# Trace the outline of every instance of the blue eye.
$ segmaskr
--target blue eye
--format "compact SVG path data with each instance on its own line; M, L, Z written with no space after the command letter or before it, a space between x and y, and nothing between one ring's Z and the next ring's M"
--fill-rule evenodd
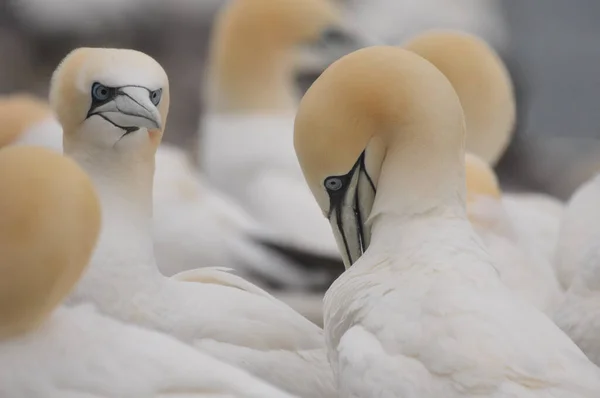
M150 92L150 99L152 103L156 106L160 103L162 96L162 89L160 89Z
M98 101L104 101L108 100L111 96L111 89L99 83L94 83L92 87L92 91L91 91L93 99L97 100Z
M326 179L324 184L326 189L330 191L337 191L343 187L343 183L341 179L337 177L331 177L327 179Z

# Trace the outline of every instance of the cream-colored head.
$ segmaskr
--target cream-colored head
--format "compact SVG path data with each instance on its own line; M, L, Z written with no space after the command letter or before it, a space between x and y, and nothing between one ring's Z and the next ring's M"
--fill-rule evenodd
M79 48L67 55L57 68L52 77L50 92L50 103L64 130L64 146L66 154L78 149L89 151L93 149L110 150L127 153L136 152L153 155L161 140L169 109L169 85L168 78L161 65L148 55L134 50L98 48Z
M90 258L100 230L100 204L88 175L72 160L43 147L6 147L0 150L0 240L0 330L0 337L6 338L38 326L65 297L79 279Z
M347 267L355 261L370 242L370 231L365 222L383 213L418 213L451 201L464 202L464 120L459 100L450 83L433 65L415 54L399 48L381 46L363 49L344 57L330 66L314 83L302 100L296 117L294 142L298 158L308 184L325 215L330 220Z
M475 155L467 153L465 157L465 170L467 194L467 201L470 202L474 201L478 196L484 196L499 199L501 198L501 192L497 178L491 166L482 159Z
M39 98L29 94L23 93L17 93L0 97L0 148L13 143L24 132L31 126L52 117L52 112L47 102Z
M464 111L467 128L467 150L479 156L492 165L496 164L510 142L514 128L516 113L513 85L509 74L502 60L490 46L479 38L466 33L452 31L432 30L413 38L404 44L405 48L420 55L435 65L452 83L460 99Z
M338 57L355 49L360 45L342 25L341 15L329 0L233 0L225 5L216 19L211 39L209 58L206 100L209 107L212 111L233 112L293 110L297 103L297 94L294 87L293 74L295 65L299 56L299 46L306 44L333 53L329 56Z

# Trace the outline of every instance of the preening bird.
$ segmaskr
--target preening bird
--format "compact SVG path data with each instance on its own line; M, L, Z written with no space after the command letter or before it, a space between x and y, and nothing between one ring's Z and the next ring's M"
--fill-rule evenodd
M239 277L215 268L204 268L195 273L198 284L164 277L158 270L153 253L152 220L152 184L154 172L155 153L161 141L169 110L169 90L168 77L160 64L145 54L133 50L94 48L79 48L68 54L53 74L50 92L50 103L63 127L65 153L77 161L93 180L101 202L103 228L88 270L68 300L70 304L94 302L101 311L118 319L167 333L220 359L238 366L282 389L303 397L336 397L332 374L326 357L322 330L288 307L254 285Z
M90 179L74 161L47 149L36 147L11 147L0 150L0 268L0 396L36 398L133 397L187 397L292 398L288 395L236 368L218 361L166 335L125 324L101 315L90 304L74 308L58 307L80 278L91 256L101 228L100 203Z
M309 186L324 215L329 219L347 268L326 293L324 306L326 343L341 397L529 397L597 397L600 393L600 371L550 319L529 304L519 299L501 281L489 255L467 219L466 208L464 149L465 125L461 103L449 80L429 62L405 49L377 46L357 51L335 62L316 81L303 98L296 117L294 139L297 156Z
M330 265L335 278L343 269L330 228L322 217L305 184L293 150L293 121L299 95L295 86L294 69L306 60L309 54L328 63L342 55L362 46L363 42L344 23L341 15L330 2L321 0L233 0L223 7L216 20L211 38L204 97L207 111L200 121L200 158L203 169L212 184L238 201L249 214L276 233L269 236L260 236L261 241L292 254L314 270L323 270L322 263Z
M562 299L562 292L551 263L542 255L536 252L514 226L514 221L505 208L497 178L492 168L482 159L472 154L467 153L465 159L467 199L467 215L473 227L483 241L487 250L491 255L502 282L521 298L529 302L542 311L551 316Z
M506 149L512 137L516 113L513 84L506 67L493 48L477 37L466 33L449 30L431 30L416 36L406 42L403 47L416 53L434 64L450 81L459 97L464 111L467 130L466 149L486 161L492 166L496 164ZM519 232L536 253L543 255L548 262L553 263L563 205L560 201L547 195L532 193L516 193L504 192L503 197L504 205Z

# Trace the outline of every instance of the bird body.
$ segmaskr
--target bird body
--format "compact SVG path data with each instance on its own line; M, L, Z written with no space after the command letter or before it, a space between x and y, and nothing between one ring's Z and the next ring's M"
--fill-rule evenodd
M285 305L258 288L246 289L226 272L213 270L209 282L194 283L164 277L157 268L153 250L152 221L152 188L156 147L160 145L169 105L168 77L160 65L147 55L133 50L80 48L68 55L55 71L50 92L51 103L63 127L65 153L74 159L90 176L96 188L103 209L101 234L87 272L68 300L69 305L93 302L101 312L118 319L169 334L220 359L238 365L253 374L289 392L304 397L336 395L332 376L325 357L322 330ZM303 355L305 351L322 353L322 358L317 360ZM223 349L209 350L215 344L220 344Z
M517 205L515 209L525 214L510 214L493 170L486 162L468 152L465 158L467 197L467 212L470 222L494 260L494 265L502 281L509 289L540 310L551 316L562 298L562 292L551 263L529 238L538 236L534 233L528 234L519 230L518 226L527 225L519 217L527 217L530 213L523 211L523 206ZM532 210L532 214L537 214L538 209ZM542 241L540 236L540 243L548 243Z
M597 208L600 195L600 177L596 176L581 186L573 195L566 207L557 252L557 270L562 278L563 285L567 287L564 300L554 314L553 318L556 323L583 351L596 365L600 366L600 247L598 243L600 232Z
M69 308L57 307L81 276L93 251L100 230L101 218L100 202L89 178L75 162L48 149L36 147L11 147L0 150L0 184L3 194L0 200L0 223L4 227L0 233L1 266L0 325L0 397L52 398L125 397L257 397L292 398L288 395L240 370L199 352L169 336L126 324L99 314L90 304Z
M317 80L302 99L295 123L295 148L308 184L324 213L328 215L347 269L326 292L324 304L325 334L329 357L342 397L503 397L596 397L600 392L600 371L548 317L510 291L500 280L492 259L467 219L466 208L464 145L465 124L460 101L449 80L429 62L414 53L395 47L372 47L354 52L334 63Z

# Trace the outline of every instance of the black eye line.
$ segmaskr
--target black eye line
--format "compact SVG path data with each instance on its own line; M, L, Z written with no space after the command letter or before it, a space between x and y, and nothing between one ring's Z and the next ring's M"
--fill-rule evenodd
M344 244L344 247L349 261L352 262L352 260L349 246L346 235L343 228L342 217L342 210L341 206L336 206L335 210L336 214L336 223Z
M95 115L100 117L107 121L116 127L121 129L125 131L125 135L129 134L138 130L140 129L137 127L127 127L119 125L114 122L102 114L100 113L95 113L90 116L93 116Z

